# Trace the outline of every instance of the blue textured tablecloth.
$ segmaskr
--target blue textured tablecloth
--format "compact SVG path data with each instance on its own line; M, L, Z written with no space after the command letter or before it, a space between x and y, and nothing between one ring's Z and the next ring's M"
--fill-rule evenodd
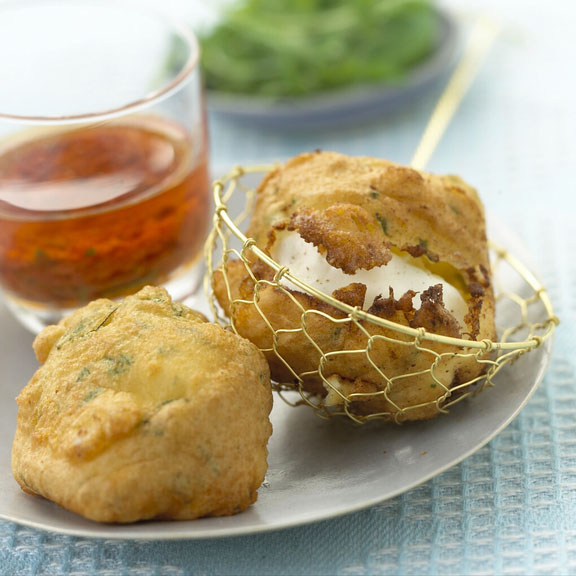
M353 576L380 574L576 574L576 335L575 316L576 266L575 255L576 190L574 172L576 165L576 87L574 58L576 54L576 4L571 0L488 0L452 0L444 3L468 19L481 10L502 22L502 33L428 167L432 172L457 172L478 188L488 209L517 232L533 256L562 323L556 335L552 361L543 383L520 415L488 445L457 466L421 486L370 509L333 520L277 532L218 540L167 542L103 541L61 536L0 521L0 573L7 575L32 574L171 575L198 574L333 574ZM216 167L276 160L316 148L384 157L408 163L435 100L433 94L415 107L350 128L292 134L264 132L212 118L212 158ZM162 2L165 9L187 15L184 1Z

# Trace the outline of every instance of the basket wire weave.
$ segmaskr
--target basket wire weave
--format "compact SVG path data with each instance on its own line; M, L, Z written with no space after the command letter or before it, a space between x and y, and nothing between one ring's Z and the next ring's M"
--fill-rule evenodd
M284 392L296 389L299 393L297 404L306 403L322 416L345 415L359 423L374 419L404 420L409 412L432 406L434 412L447 412L452 405L490 385L501 369L526 353L540 346L551 337L558 322L546 289L526 266L504 249L492 243L490 247L496 297L497 319L500 311L503 316L498 323L499 340L471 341L442 335L396 323L340 301L308 284L259 248L251 238L246 237L240 228L250 214L255 191L242 182L243 175L258 173L264 174L275 166L237 167L225 178L214 183L213 190L215 205L214 224L206 245L207 274L205 280L205 288L214 318L238 333L233 314L228 318L218 303L213 289L216 273L222 273L231 310L238 306L254 307L260 321L270 330L270 346L261 349L267 356L274 355L292 375L288 382L273 382L274 389L291 404ZM347 393L335 384L328 371L329 364L343 355L354 359L363 356L381 378L376 391ZM429 358L428 367L413 372L389 375L384 367L374 359L373 351L382 341L404 347L412 347ZM308 327L319 319L334 327L352 324L364 335L364 346L344 350L323 348L315 339L315 330ZM280 290L298 310L300 325L274 326L261 305L261 293L267 286ZM396 404L390 392L401 380L427 375L439 392L432 401L406 406ZM317 350L318 364L305 371L298 371L283 354L281 340L285 334L300 335ZM457 358L475 362L482 367L481 373L452 387L439 376L440 366ZM226 267L233 260L242 261L254 287L251 298L234 299ZM391 408L366 414L359 414L353 406L375 396L382 396ZM296 292L302 292L331 307L335 314L313 308L305 308L295 296ZM312 377L320 378L328 394L324 397L307 391L302 382ZM255 257L272 270L272 280L257 278L252 269ZM234 217L228 212L232 204L243 204ZM243 202L232 201L237 194L244 195Z

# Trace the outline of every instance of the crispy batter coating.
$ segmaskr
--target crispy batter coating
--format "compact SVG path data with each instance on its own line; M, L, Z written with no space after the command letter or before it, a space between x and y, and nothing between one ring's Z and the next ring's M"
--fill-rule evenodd
M269 418L272 403L269 370L263 355L249 342L205 320L204 316L172 301L165 289L148 287L119 303L99 299L63 320L60 324L44 329L33 345L42 365L18 397L18 422L12 455L13 475L25 491L43 496L94 521L124 523L153 518L180 519L237 514L255 501L267 468L267 443L272 430Z
M280 236L287 231L296 231L304 241L313 244L330 265L350 275L350 283L333 290L333 297L395 323L450 337L476 340L495 339L494 304L483 208L476 191L455 176L436 176L378 159L349 157L335 153L318 152L300 155L269 174L260 185L247 235L271 255ZM214 275L214 292L238 332L265 351L274 381L294 387L300 378L303 390L324 397L325 405L345 406L349 412L361 415L380 414L399 421L433 418L452 394L451 390L479 376L486 368L471 355L465 359L451 354L462 350L443 344L424 342L425 351L417 350L412 338L368 322L345 322L345 315L317 298L288 286L272 286L274 272L262 262L251 262L249 273L243 261L229 261L226 267L227 284L221 270ZM430 285L427 290L395 294L389 285L382 285L380 294L371 302L365 300L367 286L354 280L354 272L386 266L394 256L408 259L415 267L430 272L456 288L467 304L463 326L445 306L442 284ZM257 290L258 307L246 302L254 299L255 279L260 283Z

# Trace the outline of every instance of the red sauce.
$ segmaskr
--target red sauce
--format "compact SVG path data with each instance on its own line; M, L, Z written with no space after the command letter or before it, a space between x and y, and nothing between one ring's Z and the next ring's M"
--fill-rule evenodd
M99 297L118 297L135 291L146 284L161 284L198 258L206 235L210 212L209 181L206 155L194 150L194 145L177 126L161 120L142 117L131 123L111 123L57 133L39 135L19 143L12 142L0 149L0 282L7 293L19 299L44 306L65 307L77 306ZM195 144L204 151L206 143L202 141Z

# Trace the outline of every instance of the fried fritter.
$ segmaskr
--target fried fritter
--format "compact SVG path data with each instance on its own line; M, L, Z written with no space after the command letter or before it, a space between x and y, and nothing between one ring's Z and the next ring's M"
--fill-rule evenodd
M165 289L148 287L118 303L102 299L91 303L56 325L45 329L37 338L33 346L42 365L18 397L18 423L12 451L13 475L26 492L40 495L94 521L124 523L153 518L180 519L236 514L254 502L267 469L267 443L272 430L269 418L272 402L269 370L263 355L249 342L207 321L202 315L172 301Z
M300 279L343 302L400 325L458 339L481 340L495 338L494 303L483 208L476 191L455 176L436 176L378 159L349 157L335 153L302 154L269 174L258 189L254 211L246 235ZM237 332L264 350L274 379L284 387L301 387L304 392L324 398L322 403L362 416L378 414L398 421L426 419L435 416L454 393L484 372L483 356L455 357L456 347L427 341L415 342L414 337L365 321L351 321L345 314L285 281L275 286L273 269L253 257L249 265L234 259L214 275L214 292Z

